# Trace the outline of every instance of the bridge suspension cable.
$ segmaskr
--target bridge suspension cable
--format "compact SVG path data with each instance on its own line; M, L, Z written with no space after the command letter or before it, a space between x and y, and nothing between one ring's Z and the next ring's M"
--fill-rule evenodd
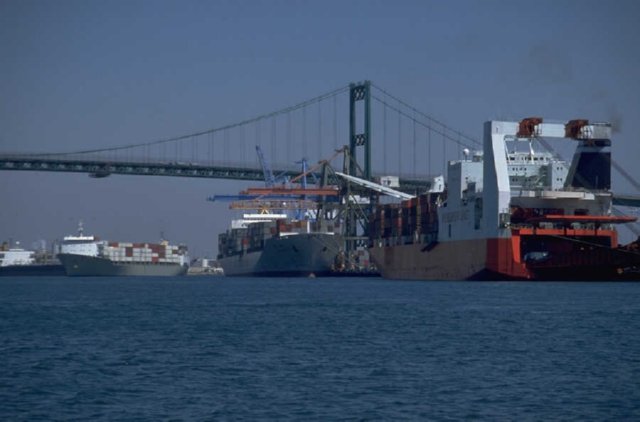
M482 146L482 142L448 126L442 122L430 116L390 93L373 82L371 85L387 97L393 100L404 107L410 110L414 113L424 118L433 123L431 125L418 120L414 117L409 115L392 106L385 101L375 96L372 97L393 109L402 113L406 117L427 128L433 129L433 125L436 125L443 128L439 133L446 131L457 135L460 139L456 140L453 136L448 138L461 146L469 146L461 142L462 138L475 145Z
M613 167L636 189L636 191L640 192L640 183L629 174L621 165L616 162L611 158L610 160Z
M273 112L267 113L235 123L202 131L169 138L145 142L114 147L84 150L68 152L29 154L24 155L51 156L55 156L81 154L87 154L119 151L133 148L146 147L187 140L204 135L213 134L220 132L225 132L232 129L258 122L292 112L320 102L343 93L349 90L349 86L345 86L288 107Z
M476 148L483 144L479 141L475 140L451 128L432 119L440 128L435 127L415 118L398 107L393 105L387 101L373 94L372 98L379 102L386 107L396 112L400 115L421 126L424 128L441 135L446 139L454 142L462 147L474 148L471 144L462 142L461 138L467 139L470 143L475 145ZM458 135L458 139L448 134L448 132Z

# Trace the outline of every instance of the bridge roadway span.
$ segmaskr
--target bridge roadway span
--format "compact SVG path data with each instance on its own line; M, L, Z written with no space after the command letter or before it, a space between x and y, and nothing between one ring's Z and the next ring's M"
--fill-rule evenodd
M206 165L190 163L170 162L110 162L102 160L87 160L52 158L37 156L24 156L0 155L0 170L63 172L87 173L92 177L101 178L113 174L128 175L161 176L203 178L242 180L251 181L264 181L264 174L261 168L242 167L238 166ZM429 182L424 179L414 179L400 178L400 190L407 192L423 191ZM636 207L640 207L640 195L613 195L613 205ZM299 175L299 169L289 168L291 169L274 169L273 173L294 177Z
M100 178L115 174L126 175L161 176L203 178L241 180L250 181L264 181L264 173L262 168L255 168L229 165L206 165L191 163L169 162L109 162L102 160L86 160L0 155L0 170L61 172L88 173L91 177ZM400 179L401 190L412 192L423 189L430 183L424 179ZM292 167L287 169L272 169L273 174L284 175L292 178L300 174L300 169Z

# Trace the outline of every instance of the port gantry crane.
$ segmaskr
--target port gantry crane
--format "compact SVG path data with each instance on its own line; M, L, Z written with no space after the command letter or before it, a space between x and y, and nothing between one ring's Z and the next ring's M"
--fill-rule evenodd
M231 201L230 209L257 209L263 211L279 209L297 210L306 209L315 209L318 203L322 201L337 202L340 191L338 187L329 186L321 187L307 187L306 182L306 176L313 173L317 168L307 169L306 159L302 159L302 173L291 180L281 176L274 176L270 166L260 146L256 146L256 150L264 175L265 187L253 187L245 189L237 195L217 195L209 197L208 201ZM301 185L296 184L301 180Z
M345 229L345 251L354 250L368 240L368 221L371 210L377 203L380 195L386 195L403 201L416 196L349 174L353 167L362 173L351 154L348 145L336 150L333 155L308 168L306 160L299 161L302 165L302 172L291 179L273 175L271 168L260 147L256 145L256 150L264 175L265 187L250 187L235 195L216 195L208 198L209 201L230 201L229 208L239 210L254 210L260 213L280 213L285 210L301 212L307 209L322 225L322 220L338 220ZM339 155L343 155L343 171L336 171L330 163ZM306 182L308 176L312 176L315 182L314 186L308 186Z

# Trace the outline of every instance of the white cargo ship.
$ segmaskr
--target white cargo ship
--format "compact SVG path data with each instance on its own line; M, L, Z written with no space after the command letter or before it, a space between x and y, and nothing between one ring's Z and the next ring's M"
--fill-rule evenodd
M66 274L70 276L177 276L187 274L189 260L186 246L182 245L177 246L171 245L165 240L158 244L146 243L111 242L99 239L94 236L84 236L82 224L80 224L78 230L78 236L65 236L58 257L65 269Z
M0 247L0 276L64 276L65 274L62 265L56 262L47 261L42 253L38 254L34 251L22 249L18 241L14 247L10 247L5 241Z

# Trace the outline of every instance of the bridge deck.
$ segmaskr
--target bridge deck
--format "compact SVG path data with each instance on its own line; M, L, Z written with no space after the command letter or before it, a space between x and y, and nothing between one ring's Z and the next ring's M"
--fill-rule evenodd
M249 181L264 181L264 174L262 168L237 167L230 165L207 165L187 163L163 162L111 162L96 160L86 160L34 157L4 156L0 155L0 170L88 173L91 177L106 177L113 174L126 175L157 176L204 178L242 180ZM429 182L425 179L400 178L400 190L411 193L424 191L427 187ZM614 195L612 204L620 206L640 207L640 196L634 195ZM300 171L289 167L289 169L273 169L274 173L294 177L299 175Z

